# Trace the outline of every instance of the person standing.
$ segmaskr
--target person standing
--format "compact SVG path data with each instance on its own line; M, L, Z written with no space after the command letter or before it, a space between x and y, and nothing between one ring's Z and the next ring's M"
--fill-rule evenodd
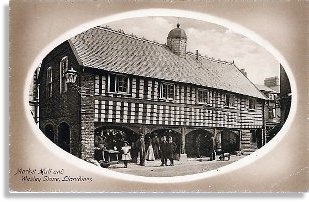
M146 153L146 157L145 157L147 161L154 161L155 159L155 157L153 148L151 139L149 139L148 147Z
M169 159L170 163L170 166L174 166L174 158L176 149L176 145L173 141L171 136L170 135L169 140L167 144L167 150L166 154L168 159Z
M168 143L166 139L166 136L163 136L161 142L160 146L161 156L161 166L166 166L167 164L167 149Z
M154 136L152 140L152 144L154 153L155 159L159 159L160 158L159 147L159 138L156 136Z
M122 154L122 159L124 163L124 167L127 168L127 164L130 159L131 161L131 157L130 152L131 146L128 145L128 142L124 142L124 145L121 149L123 153Z
M140 164L141 166L145 166L145 144L144 137L142 136L140 136L140 138L136 143L136 145L138 149L140 160Z

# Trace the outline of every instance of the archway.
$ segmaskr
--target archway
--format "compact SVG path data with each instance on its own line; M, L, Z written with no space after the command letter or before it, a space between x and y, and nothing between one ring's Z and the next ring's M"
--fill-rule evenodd
M137 148L135 147L135 143L136 143L140 136L139 134L125 127L117 126L102 126L95 129L95 137L94 141L95 149L95 159L99 161L103 159L103 155L102 150L115 150L120 151L125 142L129 142L127 143L132 147L131 149L131 153L132 159L137 158Z
M186 143L185 148L187 156L191 158L200 157L211 157L212 153L214 149L214 145L213 134L210 132L205 130L199 129L200 130L195 130L190 132L186 135L185 140Z
M67 123L63 122L60 125L59 123L58 130L58 145L64 150L68 152L70 152L70 127Z
M182 144L182 140L181 135L180 133L172 129L158 129L146 134L145 138L146 146L147 148L149 144L150 141L153 145L155 156L156 158L160 158L160 155L159 146L162 140L162 136L166 136L166 140L168 140L170 136L171 137L172 137L173 142L176 144L175 159L178 160L179 160L181 151ZM158 151L155 150L158 149ZM156 154L157 153L159 154Z
M222 152L226 152L234 154L235 152L240 150L240 138L238 134L232 131L228 130L223 130L221 134L221 142Z
M48 123L45 127L45 136L53 142L54 142L54 130L53 125L49 124Z

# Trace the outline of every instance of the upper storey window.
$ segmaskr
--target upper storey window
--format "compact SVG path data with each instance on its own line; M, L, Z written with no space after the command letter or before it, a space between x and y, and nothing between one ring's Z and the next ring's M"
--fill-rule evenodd
M199 89L198 92L198 103L205 104L209 103L210 100L209 95L209 91L204 89Z
M46 97L52 97L52 67L50 67L47 69L46 82Z
M226 94L225 99L225 106L230 107L235 107L235 95L230 94Z
M129 92L129 86L130 82L129 77L125 75L115 74L111 74L108 76L109 88L109 92L120 93L124 93L128 94Z
M65 77L65 74L68 70L69 63L68 62L68 58L66 55L65 58L64 56L60 62L60 93L68 91L67 90L67 85Z
M161 83L160 90L160 98L170 100L174 100L175 96L175 85L170 83Z
M256 99L252 98L249 98L249 109L256 109Z

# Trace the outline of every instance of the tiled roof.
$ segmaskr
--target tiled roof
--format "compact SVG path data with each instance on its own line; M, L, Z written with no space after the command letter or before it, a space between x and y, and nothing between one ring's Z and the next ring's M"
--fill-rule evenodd
M107 28L101 27L95 27L84 32L70 39L69 41L76 56L81 65L88 67L102 69L113 72L135 75L185 83L189 83L233 92L254 97L265 99L264 95L243 75L233 63L213 60L212 59L200 56L198 61L193 53L187 53L186 58L182 58L170 51L167 46L150 41Z

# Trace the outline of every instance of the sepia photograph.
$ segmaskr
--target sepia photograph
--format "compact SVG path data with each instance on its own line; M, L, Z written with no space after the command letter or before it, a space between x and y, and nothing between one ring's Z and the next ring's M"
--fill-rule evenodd
M148 177L168 177L189 175L215 170L251 155L272 140L284 125L289 113L292 95L289 80L282 64L271 54L257 43L230 29L216 24L187 18L154 16L150 17L132 18L101 25L91 28L61 43L45 56L33 74L29 97L29 103L33 120L48 140L70 154L100 167L122 173Z
M308 71L306 60L306 37L307 14L305 1L140 1L72 0L68 1L50 0L11 0L6 9L8 20L7 30L8 52L7 77L9 88L4 98L8 99L6 116L8 131L4 133L4 149L8 150L5 177L8 194L38 193L38 195L49 193L64 193L77 196L98 198L116 195L125 199L142 194L172 197L177 193L179 198L191 193L201 198L228 193L223 198L230 200L229 196L240 193L252 193L260 201L259 193L292 193L285 195L291 198L301 198L303 193L308 192L308 143L307 139Z

